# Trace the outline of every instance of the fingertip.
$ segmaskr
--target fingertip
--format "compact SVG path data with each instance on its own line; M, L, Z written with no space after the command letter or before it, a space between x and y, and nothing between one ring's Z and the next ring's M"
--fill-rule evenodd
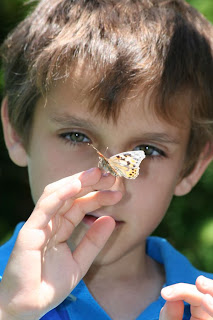
M82 175L84 174L89 175L99 175L97 176L101 177L101 173L102 173L100 169L101 168L95 167L93 167L83 172Z
M122 199L123 195L124 194L120 191L113 191L116 195L117 202L118 202Z
M161 296L165 299L167 299L172 296L173 292L173 288L170 286L166 287L165 287L161 289Z
M203 290L201 291L208 289L209 285L208 280L205 276L201 275L196 279L196 285L198 289L199 290Z
M112 186L113 185L116 179L116 177L110 173L109 172L101 171L101 179L108 180L106 181L111 181Z
M119 202L120 202L123 196L123 194L119 191L105 191L108 192L110 195L110 201L109 199L110 203L107 205L115 205Z
M101 176L101 171L98 167L94 167L89 169L85 171L84 171L79 174L79 178L81 181L83 187L86 187L88 185L94 184L98 182L100 180Z
M95 221L93 225L94 231L97 227L98 233L102 235L102 241L105 243L111 235L115 228L116 224L116 223L113 217L109 216L102 216Z
M104 225L105 226L106 226L112 229L113 230L115 228L116 224L115 219L113 217L109 216L103 216L99 218L98 218L95 223L98 221L101 221Z
M105 177L112 176L112 174L110 174L110 172L103 171L102 173L102 177Z
M202 284L202 283L205 278L203 275L199 275L201 276L198 276L196 280L196 284L199 284L197 283L201 284Z

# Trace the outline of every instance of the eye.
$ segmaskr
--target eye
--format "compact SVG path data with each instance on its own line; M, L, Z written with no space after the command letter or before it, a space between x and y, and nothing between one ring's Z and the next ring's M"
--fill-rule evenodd
M85 134L78 132L74 132L75 131L71 132L65 133L60 134L60 137L68 142L70 142L72 144L85 143L89 143L90 141L90 140Z
M140 145L133 149L136 150L142 150L144 151L146 156L149 157L162 157L160 156L166 157L166 156L165 152L158 148L150 145Z

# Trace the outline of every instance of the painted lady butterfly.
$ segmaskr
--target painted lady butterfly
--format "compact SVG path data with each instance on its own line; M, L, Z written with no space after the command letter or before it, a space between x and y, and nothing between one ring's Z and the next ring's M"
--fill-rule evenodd
M117 154L109 158L107 158L100 152L91 144L88 144L95 149L99 156L99 160L98 167L110 173L115 176L123 177L127 179L135 179L139 174L140 165L141 161L145 158L145 154L144 151L140 150L136 151L129 151Z

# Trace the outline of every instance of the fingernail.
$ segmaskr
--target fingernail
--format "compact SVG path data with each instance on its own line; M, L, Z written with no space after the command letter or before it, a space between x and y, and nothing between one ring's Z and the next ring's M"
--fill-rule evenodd
M86 171L88 173L94 172L96 169L96 167L92 168L91 168Z
M104 171L103 173L102 171L102 176L105 177L109 177L107 176L112 175L108 172Z

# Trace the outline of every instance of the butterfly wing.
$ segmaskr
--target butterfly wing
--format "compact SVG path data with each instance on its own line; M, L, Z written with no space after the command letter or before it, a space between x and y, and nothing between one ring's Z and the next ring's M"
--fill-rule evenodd
M143 150L140 150L136 151L129 151L117 154L108 159L108 161L110 165L116 172L117 176L126 177L124 178L131 179L135 179L139 174L140 165L141 161L145 158L145 154Z

